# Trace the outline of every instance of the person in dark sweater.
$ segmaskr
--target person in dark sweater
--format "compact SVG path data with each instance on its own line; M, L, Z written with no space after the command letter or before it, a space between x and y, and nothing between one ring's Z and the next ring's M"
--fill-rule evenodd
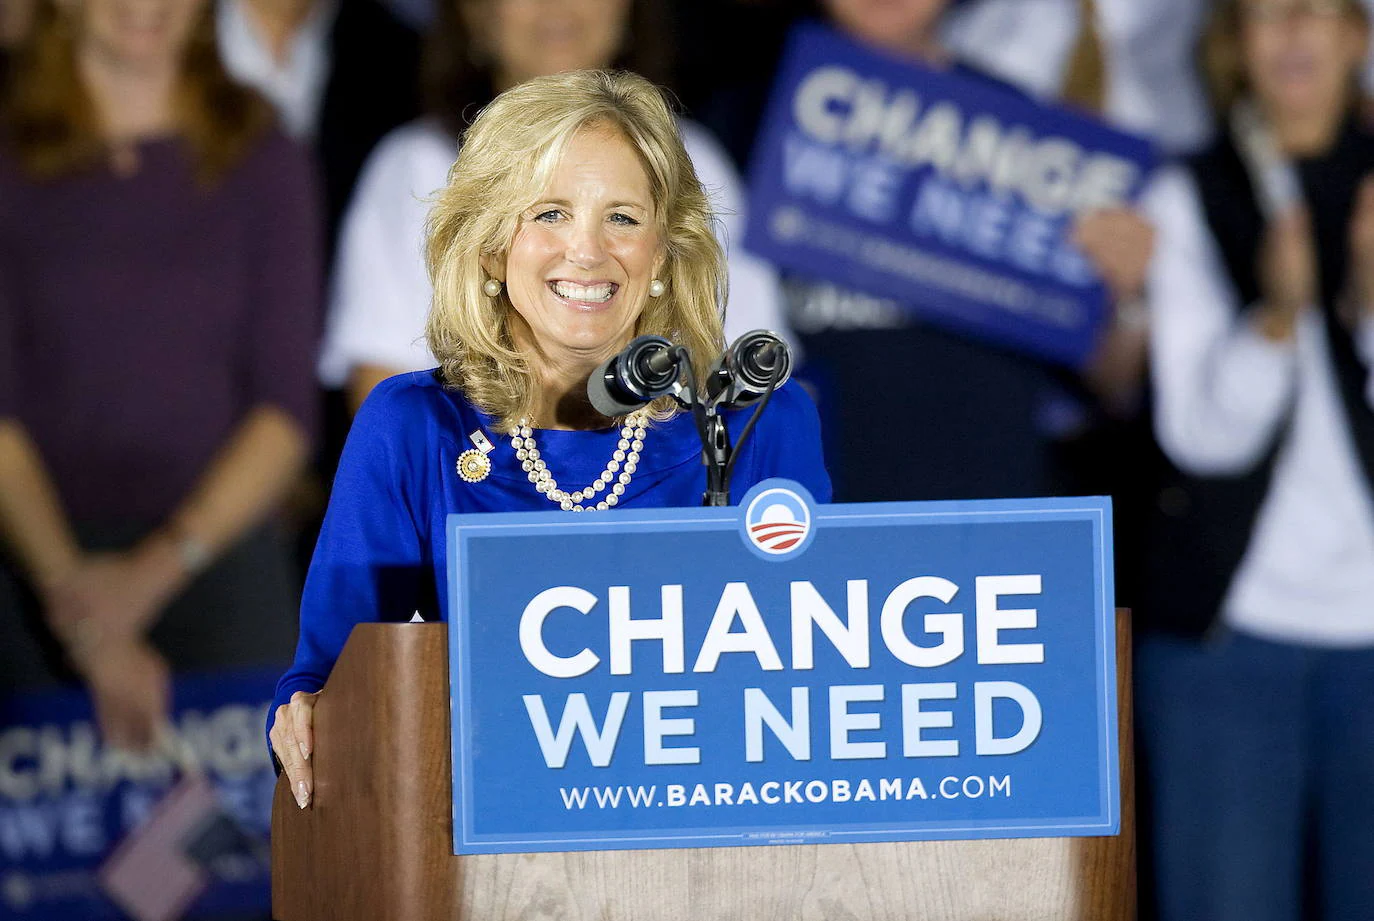
M152 743L168 715L169 670L288 661L294 643L296 594L285 549L269 525L274 506L303 464L314 427L311 370L322 275L317 193L307 153L272 129L267 104L230 80L217 57L211 10L195 0L170 4L149 24L110 0L69 5L44 0L0 117L0 484L0 680L11 689L79 678L91 689L101 730L111 744L136 747Z
M377 0L217 0L217 40L230 75L261 93L272 103L287 134L313 147L319 162L324 191L327 249L330 253L360 170L375 145L389 131L419 115L420 36Z
M1157 491L1137 658L1137 703L1159 916L1164 921L1288 921L1374 917L1374 567L1374 136L1358 122L1356 80L1369 40L1368 16L1357 0L1229 0L1221 5L1208 48L1221 132L1210 148L1159 180L1149 203L1159 229L1159 253L1150 278L1155 432L1169 462Z

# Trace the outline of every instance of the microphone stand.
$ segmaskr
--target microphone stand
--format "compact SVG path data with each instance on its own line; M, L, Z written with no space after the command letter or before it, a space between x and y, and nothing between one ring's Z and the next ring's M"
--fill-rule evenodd
M707 393L713 392L708 382L698 387L687 351L679 345L681 366L689 380L687 388L680 387L677 397L680 402L687 404L692 411L703 447L702 459L706 468L707 484L702 503L703 507L726 507L731 504L730 481L737 453L748 438L782 377L783 365L779 364L763 396L741 434L739 441L732 445L729 432L718 400L707 403L705 398ZM724 368L716 368L713 374L721 376L723 384L729 384L730 372Z
M706 507L724 507L730 505L729 477L731 464L732 452L728 430L724 418L711 406L706 413L706 427L702 433L703 451L703 462L707 469L707 485L702 504Z
M727 427L715 404L706 402L706 395L709 390L706 381L698 385L690 355L684 347L676 346L673 350L682 374L687 378L687 385L678 384L674 395L676 400L691 412L702 444L702 460L707 472L707 487L701 504L705 507L724 507L730 505L729 476L733 453Z

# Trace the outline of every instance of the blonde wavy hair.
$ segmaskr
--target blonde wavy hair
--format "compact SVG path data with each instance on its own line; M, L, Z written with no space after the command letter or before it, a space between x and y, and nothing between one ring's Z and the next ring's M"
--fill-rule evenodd
M439 362L441 379L509 428L522 416L532 415L537 372L513 340L510 325L514 309L504 290L496 299L484 294L484 261L503 261L525 213L541 199L570 139L582 129L608 127L622 135L635 152L647 175L665 261L658 276L667 283L664 295L648 300L633 333L660 335L688 349L694 369L702 376L723 346L722 317L726 289L724 255L714 233L714 215L682 143L674 115L663 94L649 81L630 73L587 70L536 78L506 91L482 110L463 137L460 153L427 221L427 262L434 293L426 328L427 342ZM673 400L665 398L652 406L654 418L665 419L675 411Z

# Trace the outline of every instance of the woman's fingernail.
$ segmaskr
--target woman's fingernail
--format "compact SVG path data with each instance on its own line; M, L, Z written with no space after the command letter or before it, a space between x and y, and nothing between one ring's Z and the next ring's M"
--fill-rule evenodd
M300 809L305 809L309 802L309 791L304 781L297 782L295 797Z
M297 743L298 745L303 759L308 761L310 757L310 750L308 745L303 741Z

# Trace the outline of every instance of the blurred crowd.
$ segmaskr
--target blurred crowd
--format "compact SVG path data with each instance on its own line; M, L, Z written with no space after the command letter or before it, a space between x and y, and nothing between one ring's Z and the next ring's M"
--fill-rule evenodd
M727 338L761 326L779 331L800 350L801 374L819 393L838 502L1109 493L1115 500L1118 602L1135 610L1145 913L1167 919L1374 918L1374 241L1374 146L1362 87L1374 85L1367 12L1358 0L58 0L0 1L0 691L79 681L90 689L103 732L116 744L144 745L179 670L290 661L299 585L351 414L381 378L434 364L422 336L430 289L422 253L427 197L443 185L465 122L500 90L541 74L588 67L631 68L674 90L687 149L717 208L730 268ZM1079 214L1074 239L1110 291L1110 314L1094 359L1074 372L924 324L894 302L781 271L742 247L750 156L788 27L809 16L889 53L1091 115L1153 140L1166 157L1136 206Z

